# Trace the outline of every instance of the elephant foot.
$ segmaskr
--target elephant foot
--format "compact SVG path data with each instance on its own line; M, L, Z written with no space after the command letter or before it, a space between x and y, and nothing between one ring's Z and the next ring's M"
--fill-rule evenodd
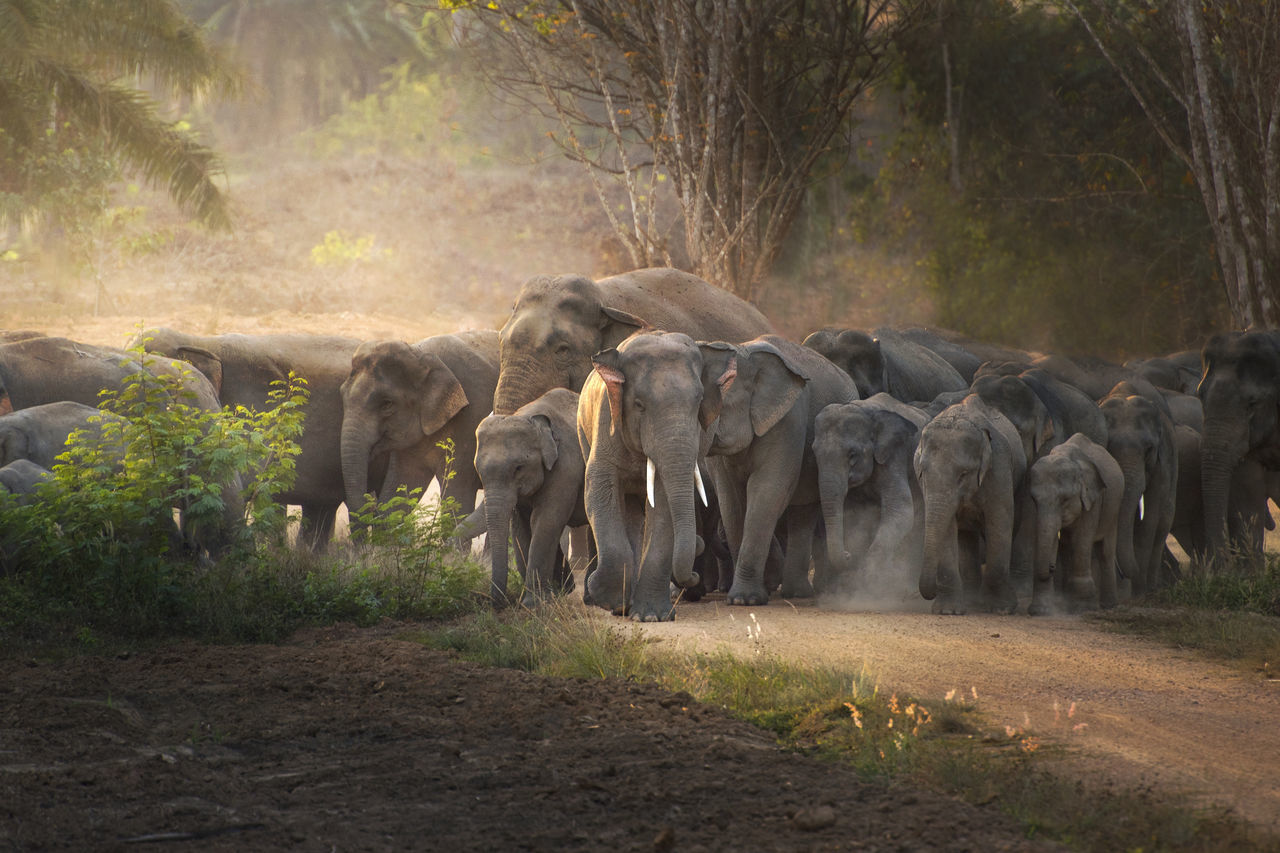
M621 583L607 584L598 570L588 578L583 601L610 611L615 615L622 615L626 609L626 603Z
M963 615L967 613L967 609L964 604L961 598L957 596L945 596L940 594L934 600L931 608L933 613L937 615Z
M806 579L800 581L784 582L780 591L780 595L785 598L811 598L815 596L815 591L811 583Z
M675 617L675 609L669 600L659 601L632 602L629 612L630 620L640 622L652 622L673 621Z
M726 602L730 605L745 606L759 606L766 605L769 600L769 595L762 584L754 585L736 582L727 594Z
M1033 601L1028 608L1028 614L1032 616L1043 616L1048 615L1052 612L1052 608L1042 602Z

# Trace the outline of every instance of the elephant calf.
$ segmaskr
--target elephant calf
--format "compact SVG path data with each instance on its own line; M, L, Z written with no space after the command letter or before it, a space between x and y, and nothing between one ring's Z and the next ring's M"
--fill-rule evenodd
M515 518L517 562L525 579L525 604L555 589L555 572L564 562L557 559L561 534L566 526L581 526L587 523L583 502L584 462L576 431L577 393L560 387L552 390L509 415L491 414L477 426L475 465L485 492L484 508L492 568L491 592L496 604L506 601L509 564L507 544L511 520Z
M1036 540L1033 596L1029 611L1034 615L1049 612L1047 601L1051 584L1066 594L1073 609L1114 606L1117 602L1117 544L1121 502L1125 485L1124 473L1107 449L1078 432L1034 463L1028 473L1029 492L1036 511ZM1065 561L1064 572L1055 571Z

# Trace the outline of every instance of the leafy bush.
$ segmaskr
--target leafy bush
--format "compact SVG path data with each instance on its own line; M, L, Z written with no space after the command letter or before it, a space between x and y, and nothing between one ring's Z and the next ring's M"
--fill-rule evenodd
M7 575L0 577L0 640L94 642L101 637L131 638L182 634L226 640L276 640L299 626L343 620L368 625L384 617L417 618L455 614L471 607L484 583L482 570L451 547L455 507L445 502L424 514L409 495L362 519L369 531L368 542L318 555L288 547L291 520L275 498L293 483L307 396L304 379L293 377L276 385L265 412L243 408L203 411L184 402L179 379L146 372L147 355L137 352L139 367L118 394L107 394L91 428L73 434L50 479L29 502L10 495L0 496L0 546ZM216 541L223 549L211 554L199 545ZM227 519L243 505L244 510L230 530ZM181 508L182 528L175 521L175 507Z

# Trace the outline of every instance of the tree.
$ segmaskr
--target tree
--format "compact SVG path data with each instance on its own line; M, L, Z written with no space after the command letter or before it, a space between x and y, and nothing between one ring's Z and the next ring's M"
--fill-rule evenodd
M562 128L552 136L568 156L589 166L600 200L636 267L671 262L667 230L657 198L669 177L683 223L684 243L695 273L750 300L782 249L816 165L838 143L853 105L886 70L886 53L894 34L913 22L916 0L656 0L642 4L615 0L540 0L512 2L444 1L460 18L458 30L470 47L484 51L482 65L497 88L546 107ZM627 215L620 217L602 182L611 176L625 188Z
M118 158L140 171L150 183L165 183L173 200L208 225L227 226L230 220L226 198L215 182L222 169L216 156L180 124L160 118L154 100L140 89L122 83L121 78L147 79L172 92L190 97L236 91L239 79L217 52L206 44L196 27L168 0L0 0L0 222L11 224L28 219L59 191L80 192L86 184L104 184Z
M1165 145L1184 162L1199 190L1214 235L1217 258L1235 324L1241 328L1275 328L1280 325L1280 66L1274 54L1280 42L1280 6L1274 3L1225 0L1078 0L1061 0L1086 25L1098 47L1119 72ZM1177 45L1173 52L1153 49L1161 45Z

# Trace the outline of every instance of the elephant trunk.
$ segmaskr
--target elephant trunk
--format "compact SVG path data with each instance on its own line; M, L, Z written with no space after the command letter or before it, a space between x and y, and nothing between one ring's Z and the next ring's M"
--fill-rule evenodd
M1246 444L1238 430L1219 420L1206 420L1201 447L1201 481L1203 501L1204 531L1208 559L1222 562L1228 555L1228 512L1230 485L1233 473L1244 454Z
M673 539L671 572L676 584L682 587L690 587L698 584L699 578L692 568L697 554L697 542L695 512L695 474L696 458L691 458L688 464L678 463L674 466L669 465L662 469L662 480L671 517Z
M1037 507L1037 516L1034 573L1035 580L1042 583L1051 580L1057 568L1061 522L1060 517L1048 507Z
M367 500L370 458L377 434L373 420L366 415L348 412L343 419L340 443L340 455L346 506L352 515L362 509Z
M509 568L509 552L508 547L514 500L510 489L504 488L500 490L485 489L485 513L487 541L491 556L491 596L495 604L505 603L507 595Z
M505 357L501 359L499 376L494 396L493 411L497 414L510 414L553 388L566 387L564 381L537 359L529 356ZM572 388L575 392L581 389Z
M924 488L925 516L924 555L919 582L919 588L922 598L933 601L938 592L938 574L945 550L951 551L956 544L946 541L957 511L957 499L951 496L944 490Z
M837 576L851 571L852 555L846 550L844 525L845 519L844 505L848 494L848 477L844 471L833 471L824 466L819 476L819 491L823 519L826 531L828 558L833 571Z

